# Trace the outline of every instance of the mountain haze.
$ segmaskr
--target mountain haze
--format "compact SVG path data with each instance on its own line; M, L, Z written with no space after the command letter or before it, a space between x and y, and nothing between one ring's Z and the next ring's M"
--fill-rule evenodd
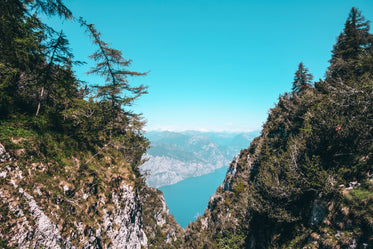
M190 131L180 132L158 131L151 131L146 134L151 142L151 146L147 152L147 156L144 156L149 160L140 167L142 171L147 174L147 184L153 187L158 187L173 184L187 178L198 176L210 173L217 169L228 165L234 156L238 154L240 150L247 147L258 132L242 133L214 132L206 132Z

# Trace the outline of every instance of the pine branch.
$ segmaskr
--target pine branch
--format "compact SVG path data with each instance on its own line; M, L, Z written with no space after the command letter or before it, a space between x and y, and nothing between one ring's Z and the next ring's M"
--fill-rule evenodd
M66 7L62 2L61 0L23 0L24 3L28 3L31 2L31 8L36 10L41 9L43 13L49 16L59 15L57 16L62 17L66 19L73 19L73 16L71 10Z
M91 74L95 74L106 77L107 84L103 86L95 85L98 90L98 97L109 97L113 108L117 108L121 109L121 104L129 105L136 99L143 94L147 93L146 89L147 87L142 85L138 87L130 87L126 78L128 76L142 76L147 74L133 71L125 70L125 67L129 66L132 60L127 60L122 57L122 52L118 50L109 47L108 43L101 40L101 33L97 31L93 24L89 24L81 18L79 20L81 26L84 26L92 39L94 44L98 45L98 49L89 57L97 62L96 67L91 69L88 73ZM121 94L124 90L136 96L128 97L122 97Z

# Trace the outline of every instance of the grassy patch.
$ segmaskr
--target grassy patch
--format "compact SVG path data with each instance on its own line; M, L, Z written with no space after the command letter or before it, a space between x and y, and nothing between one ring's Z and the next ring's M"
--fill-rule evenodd
M373 198L373 191L372 191L368 189L359 188L357 189L353 189L351 192L354 197L361 201L364 200L368 199Z

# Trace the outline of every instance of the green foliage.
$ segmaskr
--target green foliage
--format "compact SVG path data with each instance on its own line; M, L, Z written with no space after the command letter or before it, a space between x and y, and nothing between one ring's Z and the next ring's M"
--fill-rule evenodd
M211 233L205 232L222 248L236 248L243 240L245 245L237 248L321 248L348 247L354 238L359 243L371 243L372 223L372 184L368 177L373 171L373 131L373 76L372 57L373 45L368 23L357 9L352 8L343 31L334 47L331 63L325 80L312 83L312 76L301 62L294 76L292 92L281 95L275 107L270 110L267 121L264 125L261 136L254 140L247 152L242 152L240 156L251 159L240 165L242 172L238 171L233 179L233 189L219 192L223 200L211 207ZM228 233L225 221L231 215L240 223ZM350 190L344 187L355 181L362 183L360 187ZM310 225L316 214L321 221L317 227ZM200 244L207 245L211 244L207 238L200 238ZM237 232L241 226L246 228L243 235ZM335 236L337 232L343 230L343 236ZM229 205L229 216L225 215L223 210L227 210ZM325 211L318 214L316 207ZM236 197L241 195L245 200Z
M150 144L141 131L144 124L140 115L131 112L129 107L137 98L146 92L144 86L133 87L125 77L144 74L126 71L125 67L131 62L123 59L120 51L112 49L105 43L101 41L97 31L93 29L95 36L95 43L99 48L97 57L92 57L99 63L92 71L101 74L111 72L111 86L97 86L97 95L90 93L88 86L83 86L74 74L73 65L80 62L75 61L69 47L69 41L62 31L57 32L40 21L40 13L47 15L76 20L69 9L63 4L62 0L0 0L0 140L14 160L11 165L16 165L24 174L18 184L31 194L37 184L47 197L37 200L47 213L54 210L63 223L61 234L68 237L80 217L88 227L95 228L102 219L102 214L94 204L103 198L109 203L112 191L118 191L123 182L134 187L141 187L144 182L138 168L142 161L142 156ZM83 201L80 195L88 189L90 198ZM66 192L62 187L62 183L70 185ZM108 59L101 64L100 55ZM102 238L102 242L111 242L106 238ZM108 94L104 93L108 89Z
M350 12L343 31L339 36L337 42L334 46L332 53L331 64L328 71L328 76L336 79L340 78L343 79L350 79L364 74L368 70L372 70L371 61L373 36L369 32L369 22L362 16L360 11L353 7Z
M302 94L304 92L308 89L312 87L312 81L313 77L312 74L308 73L308 69L304 66L302 62L298 65L298 69L295 73L294 82L293 80L293 85L292 89L294 93L298 94Z
M229 231L226 231L221 238L218 239L218 247L216 248L223 249L238 249L243 248L244 243L246 238L245 234L241 229L237 229L236 233L233 233Z
M358 188L360 189L355 189L352 191L352 195L359 200L362 201L362 200L373 199L373 194L372 189L364 189Z
M131 61L123 58L121 51L109 47L107 43L101 40L101 35L95 28L93 24L88 24L81 18L79 19L81 25L86 28L94 43L98 48L96 52L89 57L97 63L96 67L91 69L90 74L96 74L105 78L106 84L93 86L98 90L95 98L99 100L100 106L104 115L103 121L104 123L104 128L111 139L113 137L119 135L125 131L124 127L134 126L136 130L143 125L140 121L140 116L133 113L126 109L129 106L139 97L147 92L145 86L141 85L137 87L130 86L127 77L130 76L141 76L146 74L133 71L130 71L126 68L130 65Z
M234 188L234 192L238 195L243 192L243 191L245 188L245 184L241 181L239 182L238 182L236 186Z
M68 40L62 31L57 32L41 22L37 15L41 11L48 15L56 15L69 19L73 18L71 11L59 0L37 0L27 1L1 1L0 45L0 112L3 119L12 125L18 123L17 127L23 127L27 130L34 130L41 134L48 132L57 134L62 133L75 139L86 147L92 149L96 146L119 146L134 166L138 166L141 156L148 146L148 142L144 137L141 130L144 124L139 115L133 113L122 108L129 105L138 97L145 93L145 86L132 87L126 79L127 75L144 75L124 69L131 62L124 59L120 51L113 49L100 40L100 35L93 25L84 24L90 30L95 43L99 49L92 58L96 60L104 59L91 71L101 75L108 74L110 84L106 86L97 86L98 91L97 98L86 98L89 93L87 87L81 87L72 70L73 60L73 55L70 51ZM132 93L136 96L124 97L124 90Z

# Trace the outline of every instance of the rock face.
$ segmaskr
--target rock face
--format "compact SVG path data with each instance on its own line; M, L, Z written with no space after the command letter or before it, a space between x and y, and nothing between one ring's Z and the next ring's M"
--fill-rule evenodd
M61 237L58 227L56 226L36 203L33 197L25 192L21 189L19 189L19 193L25 197L28 208L24 210L18 205L14 204L14 200L10 200L0 191L0 195L3 205L10 201L8 210L14 214L10 214L17 220L16 223L13 223L12 236L9 241L9 245L19 248L37 248L41 247L48 248L77 248L72 245L69 239L65 240ZM2 234L2 239L6 239L7 234ZM88 247L94 245L92 244L86 243ZM28 212L32 216L30 217L26 216Z
M148 242L149 248L157 247L163 247L166 245L171 248L179 248L182 241L183 231L179 224L175 221L174 217L170 214L162 192L160 190L156 189L146 186L144 186L141 191L142 210L142 214L144 226L144 230L148 237Z
M148 245L148 239L144 229L142 213L143 198L132 186L121 181L118 187L106 196L102 195L99 190L86 189L80 198L72 199L61 196L53 201L55 205L45 206L45 200L51 198L52 190L48 191L36 185L25 190L22 186L27 178L25 174L31 174L23 171L0 143L0 157L2 161L0 165L0 245L8 247L26 248L118 248L139 249ZM170 219L167 208L162 193L147 187L148 196L154 193L162 201L151 208L156 211L155 217L157 225L161 227L167 225L166 219ZM96 215L79 216L78 209L85 205L94 211ZM62 188L66 195L70 195L74 188L64 181ZM168 240L174 239L176 232L170 231ZM89 221L90 217L96 219L93 226ZM97 194L97 202L89 202Z
M240 154L236 156L229 166L226 176L223 182L218 188L214 195L210 199L203 215L194 222L188 225L188 226L185 230L185 248L198 248L202 244L198 241L205 240L203 243L207 248L214 248L218 246L213 243L213 239L206 239L215 237L222 231L235 231L240 224L246 217L249 204L247 201L248 197L247 184L250 175L251 165L253 158L250 158L247 150L243 150ZM234 243L235 248L241 248L238 240L237 243Z
M64 228L55 224L46 214L40 206L36 203L34 198L19 188L19 194L25 198L25 202L19 205L15 204L19 198L14 199L5 195L1 190L0 194L3 211L8 212L8 217L12 217L12 222L8 225L12 226L6 231L1 231L1 236L2 240L9 240L8 245L12 247L23 248L36 248L40 247L49 248L81 248L78 246L74 246L71 240L79 240L84 248L101 248L101 237L104 232L111 239L111 243L102 247L107 248L141 248L141 245L147 246L147 238L142 228L141 215L138 198L133 191L130 186L122 185L122 191L118 196L113 193L113 198L116 206L113 212L109 214L104 208L103 222L95 232L90 231L87 238L87 230L83 229L82 223L76 224L77 233L67 238L62 238L60 231Z
M141 219L141 209L138 197L134 192L131 186L122 185L120 192L117 194L113 193L113 200L116 207L110 215L104 208L104 214L103 229L111 240L113 245L117 248L141 248L141 245L147 246L147 238L142 228ZM96 236L98 234L96 231Z

